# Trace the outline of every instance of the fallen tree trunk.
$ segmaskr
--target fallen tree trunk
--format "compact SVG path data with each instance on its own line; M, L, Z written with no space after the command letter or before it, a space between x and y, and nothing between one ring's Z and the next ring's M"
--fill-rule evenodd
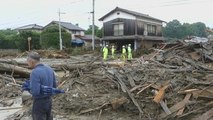
M13 78L7 77L0 74L0 78L8 82L14 82L14 80ZM22 84L22 82L20 81L15 81L17 84Z
M21 67L18 66L5 63L0 63L0 70L2 70L6 72L13 72L13 70L15 74L18 74L22 76L26 76L25 77L30 75L31 71L31 70Z
M11 59L0 59L0 63L4 63L16 65L26 65L27 67L27 63L26 62L22 62Z

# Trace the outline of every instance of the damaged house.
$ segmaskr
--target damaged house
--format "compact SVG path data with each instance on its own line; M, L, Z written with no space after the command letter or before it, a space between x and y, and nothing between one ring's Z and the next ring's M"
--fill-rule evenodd
M164 22L165 21L149 16L149 15L136 12L117 7L116 8L99 19L99 20L103 22L103 36L102 41L103 45L109 44L110 45L114 45L118 48L116 49L121 49L122 45L124 45L131 44L133 49L135 50L139 48L148 48L157 46L157 44L161 43L165 40L164 39L162 35L162 26Z

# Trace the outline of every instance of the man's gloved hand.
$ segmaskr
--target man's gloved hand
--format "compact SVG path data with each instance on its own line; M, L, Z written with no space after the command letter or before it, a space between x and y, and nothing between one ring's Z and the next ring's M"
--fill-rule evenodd
M53 95L63 93L65 93L65 91L55 88L54 88L47 86L41 85L41 93L45 95Z
M25 91L30 91L30 80L28 80L24 81L24 83L22 85L22 90Z

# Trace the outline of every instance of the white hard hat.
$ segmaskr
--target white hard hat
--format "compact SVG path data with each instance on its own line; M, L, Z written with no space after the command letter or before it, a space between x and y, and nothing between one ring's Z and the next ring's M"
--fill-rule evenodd
M131 44L128 45L131 46Z
M126 47L124 45L121 47Z
M108 45L105 46L108 47Z
M114 45L111 46L114 47Z

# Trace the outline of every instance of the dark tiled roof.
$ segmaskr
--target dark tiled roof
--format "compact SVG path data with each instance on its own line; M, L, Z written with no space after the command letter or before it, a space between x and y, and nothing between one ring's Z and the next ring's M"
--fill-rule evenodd
M21 27L16 28L16 30L23 30L32 29L36 29L40 30L44 27L36 24L28 24L30 25L26 25Z
M70 30L84 31L86 31L84 29L79 27L80 26L73 25L72 23L66 22L61 22L61 26ZM59 24L59 21L53 21L50 23L54 23Z
M116 11L119 11L127 13L138 17L142 17L150 19L155 20L162 22L164 22L164 21L150 16L146 14L144 14L137 12L125 9L117 7L111 11L110 12L99 19L100 21L104 21L102 20L104 19Z

